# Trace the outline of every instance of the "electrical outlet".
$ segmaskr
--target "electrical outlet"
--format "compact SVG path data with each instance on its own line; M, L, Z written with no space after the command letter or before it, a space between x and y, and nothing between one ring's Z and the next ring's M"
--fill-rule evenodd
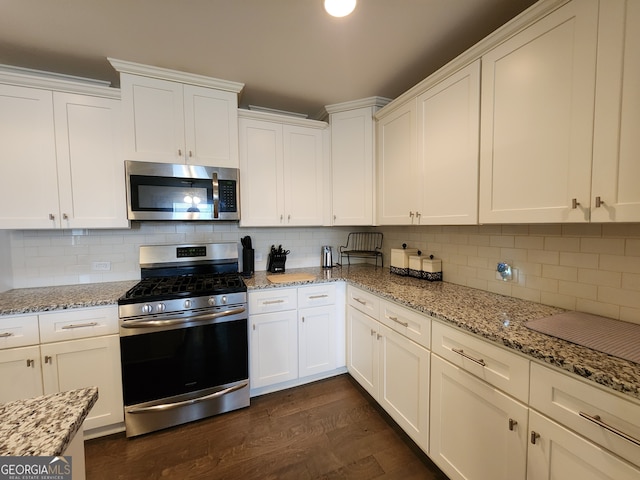
M101 262L92 262L92 270L95 271L110 271L111 269L111 262L105 261Z

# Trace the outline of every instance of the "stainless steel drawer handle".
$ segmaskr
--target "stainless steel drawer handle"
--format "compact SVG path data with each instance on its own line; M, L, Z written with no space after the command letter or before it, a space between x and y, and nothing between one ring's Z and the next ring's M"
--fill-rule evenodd
M164 411L190 405L209 400L217 398L244 388L248 386L248 381L240 384L226 388L208 395L188 400L145 407L134 408L127 410L127 413L133 414L157 411Z
M580 411L579 415L584 418L613 433L638 446L640 446L640 440L637 439L613 427L602 421L599 415L592 416L586 413Z
M267 301L263 301L264 306L265 305L269 305L274 304L284 303L284 300L280 299L279 300Z
M98 322L93 321L95 322L90 322L79 324L71 324L63 326L62 329L65 330L72 329L90 327L97 326Z
M466 353L461 349L452 348L452 351L484 367L486 364L483 359L478 359Z
M5 338L13 336L15 334L12 332L4 332L0 334L0 338Z
M312 295L307 298L312 299L317 299L322 298L326 298L330 295L324 294L320 294L322 295Z
M511 418L510 417L508 422L509 428L510 429L508 430L513 431L515 427L518 423L517 421Z
M400 321L397 317L387 316L386 317L395 322L405 327L407 327L409 326L408 322L404 322Z
M363 305L366 305L367 302L363 300L359 299L361 298L354 297L354 300L359 303Z

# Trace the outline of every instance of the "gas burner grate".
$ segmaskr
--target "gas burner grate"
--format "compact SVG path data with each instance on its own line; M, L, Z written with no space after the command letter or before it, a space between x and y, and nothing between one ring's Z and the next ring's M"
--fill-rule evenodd
M241 290L244 286L242 279L237 274L229 275L196 274L194 275L187 275L160 277L152 277L143 279L125 294L125 298L130 299L141 299L166 295L206 295Z

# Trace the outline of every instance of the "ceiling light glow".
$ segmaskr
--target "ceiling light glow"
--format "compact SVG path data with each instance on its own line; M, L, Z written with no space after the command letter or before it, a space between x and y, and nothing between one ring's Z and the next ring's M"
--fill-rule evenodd
M324 7L327 12L331 15L335 17L343 17L349 15L355 9L356 5L356 0L324 0Z

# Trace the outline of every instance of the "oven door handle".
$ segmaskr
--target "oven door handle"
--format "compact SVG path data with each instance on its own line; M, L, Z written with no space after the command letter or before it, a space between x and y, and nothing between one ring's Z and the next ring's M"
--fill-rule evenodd
M244 388L248 386L248 382L243 382L243 383L235 385L201 397L177 402L161 404L145 407L138 407L127 410L127 413L134 414L151 412L164 411L182 407L217 398Z
M124 321L121 326L124 328L147 328L173 326L198 321L205 321L232 315L241 314L247 310L243 307L238 308L220 312L212 313L185 318L161 320L138 320Z

